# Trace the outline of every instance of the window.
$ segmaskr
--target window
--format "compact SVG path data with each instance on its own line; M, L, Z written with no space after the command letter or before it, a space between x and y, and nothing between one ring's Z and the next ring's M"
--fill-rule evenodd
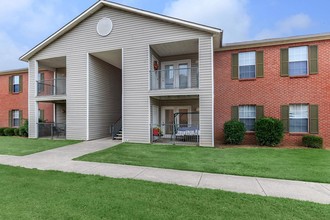
M239 78L242 79L247 79L256 78L256 53L254 52L246 52L242 53L239 53Z
M247 131L254 131L255 122L256 118L256 106L250 105L245 105L243 106L239 106L239 120L244 123L245 127Z
M307 75L308 69L308 48L307 46L303 46L301 47L297 47L289 48L289 76L296 76Z
M12 89L13 93L19 93L20 91L20 76L13 76L13 87Z
M12 127L19 127L20 125L20 111L18 110L13 110L12 113Z
M307 104L296 104L294 105L290 105L289 108L289 132L308 132L308 123L309 117L308 119L309 113L308 108L309 110L309 108Z

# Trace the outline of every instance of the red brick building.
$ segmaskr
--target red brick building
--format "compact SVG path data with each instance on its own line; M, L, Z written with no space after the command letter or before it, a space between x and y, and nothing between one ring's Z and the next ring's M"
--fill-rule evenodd
M0 72L0 127L19 127L28 117L28 69L19 69L17 70L12 70L8 71ZM53 118L53 104L49 103L39 103L39 116L40 120L52 122ZM54 73L51 71L40 71L40 77L45 78L51 77Z
M215 128L215 143L219 144L224 142L223 126L226 121L235 118L245 123L247 130L244 141L245 144L255 144L254 123L258 117L267 116L282 119L286 132L282 145L301 145L303 135L311 133L323 137L325 146L330 146L330 85L329 81L330 73L329 61L330 57L330 36L322 35L315 35L306 37L297 37L229 44L215 52L214 61L215 72L214 76L215 112L214 120Z

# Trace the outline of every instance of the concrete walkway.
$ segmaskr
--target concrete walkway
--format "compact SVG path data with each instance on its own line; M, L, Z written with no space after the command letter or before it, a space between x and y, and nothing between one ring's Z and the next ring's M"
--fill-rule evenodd
M218 189L235 192L295 199L315 202L325 204L330 204L330 184L326 184L297 181L282 180L266 178L262 178L215 174L201 172L181 171L177 170L136 166L109 164L92 162L72 161L75 158L93 152L108 148L120 143L109 139L101 139L99 140L91 141L54 149L26 156L8 156L0 155L0 164L30 168L35 168L41 170L54 170L87 174L99 175L116 178L124 178L137 179L163 183L167 183L202 188Z

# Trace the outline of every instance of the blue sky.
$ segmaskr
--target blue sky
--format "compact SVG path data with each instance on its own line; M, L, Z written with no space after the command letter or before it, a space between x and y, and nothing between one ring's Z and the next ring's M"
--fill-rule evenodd
M184 19L220 28L224 30L224 43L270 38L330 32L330 14L328 11L330 7L330 1L324 0L239 0L121 0L113 0L116 2L134 7ZM94 4L97 0L10 0L1 2L0 15L0 71L27 67L27 64L18 60L20 56L49 36L89 7Z

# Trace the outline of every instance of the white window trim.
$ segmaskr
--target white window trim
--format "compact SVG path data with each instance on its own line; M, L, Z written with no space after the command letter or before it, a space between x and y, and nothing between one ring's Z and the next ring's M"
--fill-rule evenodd
M288 65L290 65L290 54L290 49L294 48L305 47L307 48L307 70L306 68L307 73L306 74L294 75L290 75L290 71L288 69L288 74L290 77L294 77L307 76L309 75L309 47L307 46L297 46L295 47L289 47L288 50ZM296 61L291 61L292 62L298 62ZM304 61L306 60L302 60L300 61Z
M244 52L239 52L238 55L238 79L256 79L256 51L248 51ZM255 61L254 63L255 67L255 71L254 78L241 78L240 75L240 66L247 66L245 65L240 65L239 58L240 54L249 53L250 53L253 52L255 56Z
M257 113L256 105L239 105L238 108L238 117L239 121L241 119L255 119L255 121L256 123ZM245 106L253 106L255 110L255 116L253 117L241 117L240 114L240 107L244 107ZM246 130L246 132L254 132L254 130Z
M310 131L310 115L309 104L289 104L289 127L288 125L289 129L288 127L289 133L295 134L293 133L309 133ZM290 115L290 106L294 106L292 105L306 105L307 107L307 112L308 110L307 114L307 132L291 132L290 129L290 119L306 119L306 118L291 118Z

